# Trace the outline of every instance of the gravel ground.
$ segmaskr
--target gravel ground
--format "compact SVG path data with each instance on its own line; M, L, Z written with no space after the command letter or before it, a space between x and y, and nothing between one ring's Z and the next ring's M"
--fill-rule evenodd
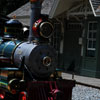
M76 85L73 89L72 96L72 100L100 100L100 90L98 89L93 88L80 85Z

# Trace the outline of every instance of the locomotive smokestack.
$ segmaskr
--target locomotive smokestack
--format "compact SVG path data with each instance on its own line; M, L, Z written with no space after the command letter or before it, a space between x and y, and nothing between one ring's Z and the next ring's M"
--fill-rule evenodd
M34 23L38 18L39 20L39 16L40 16L42 1L44 0L30 0L31 5L31 9L30 22L30 26L29 35L28 39L30 43L34 38L33 32L32 29Z

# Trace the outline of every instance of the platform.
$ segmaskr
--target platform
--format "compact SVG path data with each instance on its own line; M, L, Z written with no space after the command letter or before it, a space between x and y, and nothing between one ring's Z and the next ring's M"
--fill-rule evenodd
M88 77L82 76L74 75L74 80L76 80L76 82L85 84L94 86L95 87L100 88L100 79L96 78ZM71 75L73 74L63 73L62 74L63 79L72 79L73 76Z

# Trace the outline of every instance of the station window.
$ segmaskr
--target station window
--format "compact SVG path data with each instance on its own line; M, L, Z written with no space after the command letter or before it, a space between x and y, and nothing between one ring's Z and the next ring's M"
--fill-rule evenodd
M59 52L60 44L61 32L61 24L57 22L55 23L54 24L54 33L50 40L50 44L55 48L57 52Z
M86 55L89 57L95 57L96 47L96 42L97 28L97 22L95 21L90 22L88 24L88 28L87 41L87 49L86 52L87 50Z
M73 31L71 32L76 31L80 31L82 28L82 23L73 22L69 22L71 23L68 23L67 29L69 30L67 31Z

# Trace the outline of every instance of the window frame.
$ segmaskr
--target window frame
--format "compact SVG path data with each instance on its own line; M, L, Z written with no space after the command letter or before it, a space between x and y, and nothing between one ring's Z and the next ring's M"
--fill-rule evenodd
M97 40L96 40L96 36L97 36L97 26L96 26L96 29L94 29L95 27L94 26L95 23L97 25L98 23L97 21L90 21L88 22L88 31L87 31L87 36L86 39L87 39L87 46L86 46L87 53L91 51L91 52L94 52L95 53L96 50L96 42ZM92 57L87 54L88 57ZM95 54L94 55L93 57L95 57ZM91 24L92 26L89 25ZM91 27L91 30L90 27ZM92 36L90 37L90 36ZM92 43L90 44L90 43ZM94 35L95 34L95 35ZM94 36L95 36L95 37Z

